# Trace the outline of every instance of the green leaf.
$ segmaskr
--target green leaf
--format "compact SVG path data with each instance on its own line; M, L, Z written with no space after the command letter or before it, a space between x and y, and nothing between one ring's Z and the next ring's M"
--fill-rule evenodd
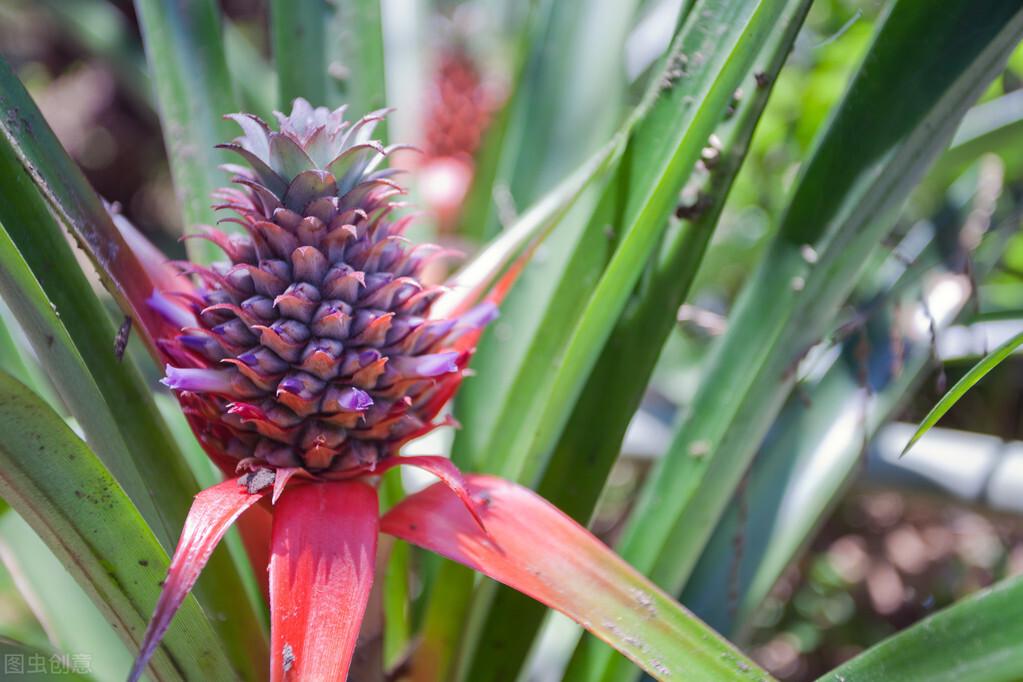
M166 548L173 547L174 533L172 522L161 513L151 491L132 456L116 418L102 390L64 322L74 320L72 311L61 319L5 230L0 230L0 290L31 342L62 398L78 421L91 445L102 454L103 461L128 493L133 502L141 511ZM87 283L78 281L79 289L68 288L67 292L80 292L92 295ZM93 325L98 328L109 319L96 301L96 307L103 315ZM67 268L63 274L82 274L74 268ZM112 355L112 344L103 350ZM89 341L79 337L79 343ZM123 372L117 372L123 380Z
M627 33L639 4L638 0L591 0L587 2L548 0L532 4L522 36L529 51L519 75L523 79L518 85L512 105L515 117L505 138L501 163L509 173L501 179L511 199L519 206L528 206L602 144L620 123L624 109L625 82L623 56ZM493 206L494 200L492 187L487 193Z
M978 382L1023 344L1023 332L1009 339L992 351L966 373L938 402L927 414L910 440L903 449L902 453L903 457L921 437L928 431Z
M126 671L130 669L134 657L89 598L61 563L26 522L12 510L6 510L0 518L0 557L14 579L20 594L30 597L29 602L52 643L65 653L89 655L89 673L98 682L121 682Z
M531 205L552 184L597 148L596 156L602 156L601 139L613 137L603 149L611 154L606 159L614 164L623 152L628 125L612 137L614 118L597 118L585 126L587 134L551 137L551 129L566 130L569 120L559 121L562 112L578 125L579 110L602 111L616 104L607 97L620 89L621 57L625 20L631 12L631 2L606 7L621 20L599 31L581 31L582 26L607 12L589 12L584 2L540 2L530 7L520 49L528 49L507 114L513 120L507 121L493 187L476 186L488 209L478 219L493 220L493 193L499 190L521 205ZM516 286L502 306L501 319L486 332L472 363L480 378L465 384L458 395L456 412L464 428L456 437L452 456L465 467L505 474L502 466L507 450L495 451L491 445L503 441L494 431L507 422L505 415L523 406L514 396L533 395L548 372L544 362L535 362L536 358L552 358L606 264L615 243L606 236L605 223L590 219L602 188L594 187L569 212L558 218L558 226L524 270ZM596 72L585 54L599 54L607 82L604 91L593 83ZM507 240L514 231L507 225L498 243Z
M754 78L749 77L750 94L740 104L734 116L718 133L722 141L721 156L701 194L707 200L704 214L675 228L656 263L635 291L588 378L537 489L539 493L577 521L587 523L619 451L626 428L641 399L665 340L675 325L675 313L686 295L748 148L748 144L771 89L754 87ZM525 656L545 613L543 607L511 590L502 587L496 597L477 649L477 668L471 679L482 679L487 660L511 661L515 669ZM774 34L760 59L769 82L773 84L810 4L802 1L789 3L782 25Z
M92 260L102 283L123 309L131 312L148 342L154 341L146 335L156 329L177 330L147 304L154 285L148 272L116 226L103 203L93 190L82 172L65 151L26 90L5 61L0 60L0 142L3 162L9 170L4 176L0 188L11 201L1 209L0 220L6 220L8 232L43 281L55 281L63 274L50 272L46 267L68 265L76 269L65 235L55 220L60 221ZM58 305L60 300L92 300L86 286L72 292L57 288L51 293ZM48 228L35 235L34 221Z
M224 26L223 37L224 49L230 74L239 91L239 100L242 110L256 115L266 121L272 120L277 100L276 74L259 47L253 44L252 39L241 27L228 20Z
M290 111L291 103L296 97L303 97L316 106L325 105L327 84L326 33L328 15L326 0L270 0L270 29L273 54L277 73L278 95L278 106L285 111Z
M9 375L0 373L0 461L0 495L30 524L87 593L131 650L137 649L169 563L168 556L127 496L94 454L47 405ZM236 676L223 650L223 644L193 597L188 597L150 668L158 679L232 679Z
M2 293L0 293L0 370L12 375L19 381L30 387L37 394L45 398L48 403L55 406L60 404L59 399L54 393L43 372L12 334L12 330L16 329L16 322L12 313L2 300Z
M1023 13L1016 2L962 0L945 4L939 14L911 0L896 2L801 174L777 234L739 298L723 339L716 345L693 405L681 423L667 455L657 464L643 490L618 546L626 559L672 593L680 590L759 444L793 384L795 368L804 353L823 336L873 248L892 227L892 215L934 157L944 148L963 114L1001 68L1023 29ZM609 667L611 653L588 640L578 652L569 679L627 679L631 674L621 660ZM885 116L877 116L878 102L885 102ZM923 44L916 37L929 36Z
M934 170L927 179L928 184L943 188L982 154L988 152L998 154L1006 164L1006 175L1013 178L1023 167L1023 154L1021 142L1023 138L1023 92L1018 90L978 105L969 111L952 141L948 150L936 164Z
M634 3L601 2L601 11L590 11L585 2L538 2L530 5L517 47L515 87L486 150L482 174L477 175L466 219L480 222L476 234L490 234L498 228L494 193L510 195L517 204L532 206L468 267L456 281L473 284L482 280L474 270L492 271L491 261L508 258L540 231L551 230L502 306L500 319L488 330L472 363L480 377L463 385L457 398L456 414L465 427L457 436L451 452L456 462L471 470L498 471L501 455L488 449L501 413L509 407L510 393L519 372L544 374L543 364L533 359L552 356L543 342L558 343L590 293L584 282L594 282L614 247L599 223L588 221L607 177L604 171L619 159L627 137L622 129L600 148L601 141L612 134L617 106L612 96L622 89L621 46ZM439 662L438 677L446 677L446 657L451 656L465 621L461 607L468 605L473 575L457 565L444 564L431 592L425 622L422 650ZM570 135L551 136L552 129L568 129L568 120L557 121L558 115L573 116L577 130ZM582 111L602 112L583 127L587 134L579 134L578 117ZM556 309L557 327L549 326L537 310ZM542 172L548 185L560 180L555 190L548 192L538 176ZM608 17L619 18L603 26L593 23ZM580 169L568 175L570 169L588 156Z
M27 94L4 64L0 66L0 193L6 198L0 205L0 291L15 313L58 392L81 424L89 442L127 492L166 549L173 548L197 486L156 407L150 390L130 356L118 360L113 346L117 328L81 270L61 225L67 226L102 267L119 268L132 257L125 243L108 238L116 231L100 201L56 139ZM244 596L238 571L223 551L213 557L199 585L198 596L213 613L234 615L215 623L239 669L256 669L250 653L266 647L263 626L251 601ZM109 274L101 268L100 276L109 282Z
M475 154L472 180L460 210L456 232L476 242L485 243L496 236L502 227L495 193L499 191L507 192L507 177L511 163L508 145L510 133L522 125L521 120L527 108L520 101L526 97L526 68L529 62L530 49L536 47L535 32L524 28L519 31L513 49L511 86L505 99L488 124L478 149ZM530 17L540 13L539 3L530 3L528 7ZM526 22L527 28L534 23L534 19ZM499 177L503 185L498 186Z
M857 310L873 311L862 328L846 337L841 355L818 381L802 385L799 396L791 396L754 461L741 493L743 502L731 504L719 522L682 594L682 601L711 626L729 637L743 632L744 625L806 544L862 464L864 444L901 408L934 366L930 337L911 338L895 327L906 315L892 316L891 310L909 311L920 305L921 282L955 275L940 263L940 244L957 239L971 206L948 206L940 211L934 228L918 225L888 259L871 259L880 263L858 300ZM939 309L932 300L927 309L943 311L934 320L935 331L940 334L964 314L968 298L965 288L961 300L952 299L945 288L934 294L947 304ZM998 229L971 260L975 279L983 277L999 259L1006 239ZM892 373L891 339L896 334L904 339L897 373ZM922 239L927 241L923 251L908 265L903 254L914 252ZM863 371L872 379L870 395L864 395ZM735 542L741 537L742 551L736 559ZM893 272L902 272L894 282L889 281ZM867 357L860 356L863 347L870 348Z
M0 656L5 662L6 669L12 678L25 676L26 679L37 678L33 673L30 678L26 672L32 670L32 665L37 661L43 661L44 669L49 669L55 672L54 679L83 682L94 681L94 677L74 671L71 659L67 658L65 664L61 654L53 650L40 648L0 635ZM87 669L91 666L83 660L77 663Z
M361 116L386 106L387 101L385 64L384 59L384 40L381 13L381 2L374 0L332 0L336 7L332 34L340 51L341 63L345 68L345 100L352 115ZM386 140L386 122L382 122L375 130L382 140Z
M468 383L461 391L456 412L465 427L456 438L452 457L462 465L530 483L537 478L584 382L649 259L661 241L678 194L712 132L722 118L738 83L748 72L785 3L769 1L755 5L725 0L708 0L692 13L693 20L674 42L663 73L619 134L627 143L612 157L618 164L592 216L566 224L545 244L550 262L527 268L522 281L502 309L502 319L490 327L473 363L482 380ZM459 580L457 572L451 569L440 579ZM462 618L449 612L449 619L461 628ZM689 55L699 62L699 67L688 68ZM464 590L472 588L465 574L461 575Z
M1023 675L1023 649L1019 646L1023 638L1023 577L1016 577L979 592L948 608L936 613L867 650L833 671L819 678L819 682L881 682L891 680L926 680L930 682L989 682L1019 680Z
M236 101L222 45L219 11L214 0L135 0L135 6L143 36L150 77L154 82L163 132L177 195L186 229L202 224L214 224L216 220L211 198L212 191L229 184L229 175L219 167L224 160L214 146L232 139L237 132L222 116L236 111ZM191 260L202 263L216 260L222 255L218 248L206 240L192 239L186 243Z
M110 374L93 375L79 348L62 322L74 317L70 313L59 317L4 231L0 228L0 291L10 303L59 392L116 476L118 483L129 486L138 498L137 504L151 515L150 526L160 539L165 550L173 547L182 522L174 517L182 505L186 508L196 488L173 444L162 439L168 436L157 415L147 415L153 401L144 386L132 387L138 381L117 368ZM243 581L227 555L221 551L211 559L196 590L211 613L232 615L215 621L222 645L226 647L241 669L258 669L261 665L252 659L252 652L266 648L265 633L256 612L242 590ZM136 451L128 449L122 428L141 440ZM115 416L104 390L120 390ZM83 283L76 291L91 294L88 283ZM100 351L113 357L112 344ZM81 272L69 268L60 272L66 275Z

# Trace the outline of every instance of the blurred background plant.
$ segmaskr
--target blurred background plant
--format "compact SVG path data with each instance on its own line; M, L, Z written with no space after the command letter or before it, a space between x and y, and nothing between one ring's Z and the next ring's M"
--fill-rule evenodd
M1013 354L972 390L903 458L900 452L931 407L982 356L1023 329L1023 50L1017 49L1023 13L1017 2L954 3L974 33L903 1L746 2L669 0L300 2L232 0L175 3L90 0L0 0L0 50L90 184L174 259L186 256L178 237L202 214L209 179L188 176L190 145L220 140L216 114L242 109L266 116L296 95L362 112L390 104L389 139L422 147L396 162L409 172L413 201L426 209L412 234L472 251L492 237L538 221L552 230L485 338L454 412L464 426L417 447L432 453L444 447L460 466L504 475L537 488L781 679L811 680L850 660L832 679L892 679L893 658L921 680L958 670L958 679L1019 679L1023 668L1023 555L1023 363ZM612 680L635 676L569 622L448 564L398 546L391 553L379 632L388 669L424 680ZM132 656L67 571L12 508L0 515L0 635L33 652L93 653L88 676L102 681L122 677ZM0 369L35 389L80 435L82 417L65 396L31 321L4 308L0 333ZM156 381L160 373L132 342L128 347L199 483L216 479ZM713 67L719 75L641 118L622 149L606 146L644 97ZM256 619L262 608L238 538L223 570L242 577ZM718 21L768 32L716 31L719 52L692 49ZM604 161L580 191L562 183L595 154ZM92 281L114 329L122 318L110 297ZM175 86L203 105L174 113ZM943 609L998 582L1000 589L948 611ZM0 298L14 309L17 289L7 283ZM207 74L192 85L179 80L192 69ZM906 629L897 646L873 646ZM51 300L52 286L25 257ZM423 485L407 474L396 490ZM913 624L936 613L939 619L919 630ZM220 642L240 634L220 627Z

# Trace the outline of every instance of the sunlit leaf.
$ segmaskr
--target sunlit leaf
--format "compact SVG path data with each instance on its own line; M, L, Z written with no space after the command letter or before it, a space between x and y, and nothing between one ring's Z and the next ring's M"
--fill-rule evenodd
M1023 651L1018 643L1023 639L1023 577L1016 577L979 592L950 607L932 615L855 657L835 670L819 678L819 682L882 682L901 679L925 679L929 682L996 682L1017 680L1023 677Z
M154 84L166 148L186 230L201 224L213 224L216 220L210 197L213 191L229 184L229 175L219 167L226 159L214 146L232 139L235 133L233 126L221 117L237 111L233 86L228 71L222 43L219 9L213 0L136 0L134 4L142 32L150 76ZM186 243L191 258L199 263L221 257L219 249L203 240L192 239Z
M402 501L383 517L381 530L458 561L563 612L612 645L656 679L723 680L764 679L767 674L630 567L589 532L527 488L490 476L468 475L469 487L481 504L480 512L486 531L480 529L459 499L444 484L437 484Z
M919 439L925 434L975 385L985 376L1007 358L1018 348L1023 344L1023 332L1006 341L988 354L968 371L938 402L927 414L916 431L903 449L902 455L906 454Z
M672 592L680 590L760 442L795 381L795 368L804 353L824 335L874 247L892 227L895 212L927 167L948 142L966 110L1001 69L1023 30L1023 11L1014 3L959 1L937 14L912 1L895 2L844 98L817 141L812 157L805 162L778 230L756 270L750 275L729 319L729 329L711 354L697 395L677 430L671 446L649 477L618 545L623 557ZM626 679L630 673L622 660L612 666L594 665L591 656L608 659L611 653L588 640L576 657L575 670L598 670L568 679ZM887 115L878 118L875 106L883 98ZM922 44L914 38L923 33L935 39ZM859 134L870 127L871 136ZM964 24L976 30L961 31Z
M155 536L104 466L58 415L22 385L4 373L0 375L0 469L0 494L34 529L77 580L129 647L138 648L153 603L158 597L169 560ZM152 664L158 679L232 679L235 674L224 653L222 643L196 601L188 597Z
M705 196L703 214L681 224L666 241L665 248L631 298L592 371L536 490L580 523L587 523L619 452L622 439L647 385L665 340L676 324L676 311L687 294L722 211L729 191L746 155L749 142L773 84L809 6L804 2L791 2L786 11L783 30L778 30L759 60L767 87L756 87L752 74L747 78L750 94L744 97L732 119L716 133L722 142L720 158L700 195ZM537 604L508 589L501 589L496 597L477 647L477 677L484 675L485 662L500 653L513 661L524 658L545 613Z

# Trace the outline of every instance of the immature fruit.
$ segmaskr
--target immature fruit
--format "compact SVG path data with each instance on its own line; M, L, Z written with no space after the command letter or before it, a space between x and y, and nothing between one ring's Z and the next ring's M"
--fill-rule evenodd
M423 286L418 277L425 263L440 252L435 245L408 246L401 234L410 218L392 219L393 198L403 192L378 165L391 152L368 138L384 112L373 113L350 125L340 109L314 108L299 98L288 116L278 114L279 132L252 115L231 115L245 133L226 147L243 156L250 168L233 168L243 189L221 189L218 208L237 214L227 219L242 226L247 234L230 236L208 227L202 235L221 246L230 261L207 268L188 265L202 286L189 300L199 324L185 328L167 349L180 366L168 368L164 382L176 391L206 449L250 467L299 467L328 479L371 471L379 460L395 453L403 443L436 427L435 417L459 384L471 349L459 346L458 339L492 319L495 308L485 304L456 319L429 319L430 306L442 289Z
M492 94L484 86L483 76L471 57L464 49L453 47L445 50L440 54L432 86L425 125L426 135L425 152L428 158L443 157L462 157L469 159L474 156L489 123L495 104Z

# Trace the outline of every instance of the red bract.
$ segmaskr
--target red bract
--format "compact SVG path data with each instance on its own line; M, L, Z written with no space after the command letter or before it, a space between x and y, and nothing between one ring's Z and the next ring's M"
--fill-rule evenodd
M484 275L455 280L451 289L424 286L418 276L423 265L438 253L432 246L408 247L400 234L408 219L392 219L393 198L402 191L378 165L390 152L368 138L379 112L350 125L341 114L297 100L290 116L279 115L279 131L248 115L231 116L246 133L228 147L242 155L251 167L234 169L242 189L222 189L217 198L246 234L229 236L209 227L200 232L223 249L229 261L208 268L178 263L176 272L122 220L121 229L148 271L146 285L132 287L160 317L140 320L151 349L167 364L165 383L175 391L199 441L229 479L197 495L130 679L136 680L224 532L246 510L261 501L273 512L271 536L254 539L268 544L273 680L344 680L372 585L378 529L444 554L566 613L657 675L664 673L651 643L640 649L602 603L601 594L612 588L637 590L632 605L641 618L650 594L668 600L581 527L525 488L487 477L465 477L443 456L402 457L402 444L450 421L437 418L457 389L483 327L521 268L525 255L487 292L482 282L493 282L507 257L476 269ZM436 474L441 483L399 504L380 520L375 485L380 474L404 463Z

